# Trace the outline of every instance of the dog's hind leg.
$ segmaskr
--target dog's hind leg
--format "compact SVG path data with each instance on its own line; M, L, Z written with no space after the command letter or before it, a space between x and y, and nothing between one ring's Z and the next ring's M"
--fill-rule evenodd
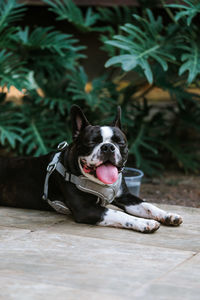
M183 221L181 216L177 214L173 213L167 212L149 203L143 201L137 197L131 194L127 193L128 194L123 195L118 198L116 198L113 204L121 208L126 212L129 214L139 217L156 220L163 224L176 226L180 225Z

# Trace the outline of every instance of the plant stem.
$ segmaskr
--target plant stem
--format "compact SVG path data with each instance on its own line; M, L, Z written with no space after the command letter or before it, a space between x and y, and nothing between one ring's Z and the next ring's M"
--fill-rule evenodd
M163 6L163 8L164 8L171 19L175 24L179 24L178 23L175 19L171 11L166 5L165 0L161 0L161 2Z
M123 74L116 77L113 81L114 83L118 83L120 81L126 76L128 72L124 72Z
M148 94L155 86L153 84L149 86L143 93L139 95L135 98L133 99L136 100L141 98L145 98L143 97Z

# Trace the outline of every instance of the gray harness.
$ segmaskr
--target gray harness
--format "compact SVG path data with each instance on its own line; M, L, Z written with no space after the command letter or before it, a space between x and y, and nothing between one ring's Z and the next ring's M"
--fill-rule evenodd
M101 205L107 205L111 203L115 198L120 188L121 184L122 174L120 173L117 180L114 184L110 185L103 184L97 183L93 181L82 175L80 176L76 176L68 172L64 166L60 163L60 159L61 151L67 147L67 142L63 142L58 145L58 152L54 156L52 160L47 167L47 172L44 185L44 190L43 199L48 202L50 206L51 206L58 212L64 214L68 214L68 209L65 204L61 201L55 200L53 201L48 198L48 187L49 179L52 173L56 170L63 177L66 182L70 182L76 185L78 189L84 192L92 194L98 197L97 202L101 202Z

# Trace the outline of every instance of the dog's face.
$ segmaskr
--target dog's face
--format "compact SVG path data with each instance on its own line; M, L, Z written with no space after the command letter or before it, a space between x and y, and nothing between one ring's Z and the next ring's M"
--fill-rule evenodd
M71 115L73 131L73 136L74 142L76 149L79 166L82 174L87 177L94 181L99 182L106 184L111 184L117 181L119 172L121 171L125 164L127 159L128 153L127 141L125 136L121 129L121 124L120 120L121 112L120 108L118 108L118 113L112 126L94 126L90 125L85 116L81 110L78 106L73 106L71 110Z

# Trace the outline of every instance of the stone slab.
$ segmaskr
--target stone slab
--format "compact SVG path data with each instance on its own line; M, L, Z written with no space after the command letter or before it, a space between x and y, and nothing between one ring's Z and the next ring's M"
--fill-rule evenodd
M29 280L17 278L13 279L14 278L8 278L0 275L1 286L4 288L0 290L0 299L3 300L47 300L45 299L52 300L56 299L61 300L78 300L76 299L86 300L90 299L95 300L111 300L111 296L103 292L104 293L99 293L87 291L77 288L79 287L73 288L67 287L57 284L57 285L42 283L36 280ZM115 300L122 300L122 297L115 295Z
M154 299L165 300L173 299L180 300L200 300L200 254L196 254L187 260L183 263L179 265L174 269L163 277L162 277L149 285L145 285L140 289L136 290L134 294L134 299L141 299L156 300Z
M0 226L0 243L1 243L8 240L17 239L27 234L28 233L32 232L31 231L26 229L21 229L6 227Z
M4 207L0 207L0 226L14 227L19 228L35 230L45 228L57 223L61 222L66 220L66 216L64 215L59 214L55 212L41 211L25 209L11 208ZM72 218L69 215L68 219Z
M200 209L175 206L157 205L164 209L181 214L185 222L179 227L170 227L162 226L155 234L142 234L133 231L80 224L75 223L70 214L66 216L51 212L46 212L9 208L0 208L0 280L1 284L0 295L1 300L18 300L68 299L73 300L81 298L83 300L90 298L96 300L116 300L129 299L166 300L175 298L178 300L199 299L200 289L200 253L200 222Z
M51 226L48 231L61 232L67 234L79 235L81 236L96 237L109 240L121 241L125 242L136 243L160 247L177 249L191 251L200 251L200 209L194 208L176 206L168 205L156 205L159 207L168 211L180 214L183 217L184 223L177 227L169 226L161 226L158 231L152 234L143 234L130 230L104 227L96 226L90 226L82 224L77 224L71 219L67 219L64 222Z
M90 293L105 294L111 297L129 297L135 289L139 289L146 283L150 283L160 277L167 273L186 260L193 256L194 252L176 250L167 248L167 249L157 247L135 244L131 242L127 243L111 240L77 236L46 231L37 231L31 233L16 240L5 241L0 247L0 257L1 265L0 278L8 278L14 281L19 279L55 286L60 286L74 290L78 289L86 291ZM8 287L8 297L10 292Z
M94 237L101 237L102 239L115 240L127 242L128 241L136 243L152 245L153 246L165 247L193 251L200 251L200 240L199 236L200 228L200 209L186 207L161 205L157 205L158 207L181 214L183 217L184 221L182 225L178 227L171 227L161 226L159 230L154 234L146 235L128 230L125 230L113 228L108 228L97 226L93 226L75 223L70 214L66 216L51 212L36 211L32 210L8 208L0 208L0 226L14 227L33 230L41 230L47 228L51 231L83 236Z

